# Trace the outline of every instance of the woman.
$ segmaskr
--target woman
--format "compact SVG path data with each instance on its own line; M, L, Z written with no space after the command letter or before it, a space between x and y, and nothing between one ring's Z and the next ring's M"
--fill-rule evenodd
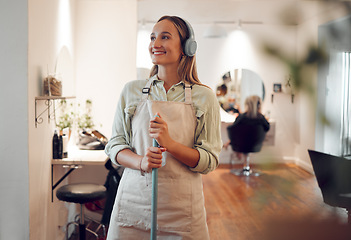
M256 95L252 95L252 96L247 97L245 101L245 112L237 117L234 122L233 125L234 126L242 124L261 125L266 133L269 129L270 125L269 123L261 112L261 107L262 103L260 97ZM224 148L228 147L230 143L230 141L229 141L224 144ZM241 157L241 153L236 153L238 158L240 159Z
M262 125L265 131L268 131L270 127L270 124L262 114L261 111L262 102L260 97L256 95L252 95L252 96L247 97L245 101L245 109L246 109L245 113L238 116L235 121L233 125L236 125L245 122L250 122L250 123Z
M159 239L209 239L204 204L201 174L205 174L215 169L218 165L218 156L221 149L219 105L212 90L200 83L197 75L195 57L196 44L191 27L187 22L177 16L165 16L160 18L153 28L150 39L149 51L154 66L151 71L149 81L141 80L130 82L125 86L118 104L114 122L112 136L105 150L114 163L125 167L118 191L111 218L107 239L149 239L151 223L151 172L153 168L159 168L158 175L158 205L157 214ZM161 147L152 147L153 137Z

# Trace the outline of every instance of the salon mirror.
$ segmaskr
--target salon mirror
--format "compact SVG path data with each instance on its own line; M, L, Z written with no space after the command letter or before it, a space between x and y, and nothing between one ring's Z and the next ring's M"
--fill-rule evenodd
M230 114L236 114L245 110L244 103L246 98L252 95L256 95L260 96L263 102L265 95L265 89L263 81L260 76L256 73L250 70L246 69L234 69L233 71L229 71L223 74L221 82L216 86L216 92L217 98L220 104L224 111Z

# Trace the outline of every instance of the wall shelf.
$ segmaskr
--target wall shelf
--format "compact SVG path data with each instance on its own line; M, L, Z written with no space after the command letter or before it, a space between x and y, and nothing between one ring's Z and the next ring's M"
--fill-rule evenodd
M275 102L274 101L274 95L279 94L285 94L283 93L272 93L271 96L271 103ZM293 94L291 94L291 103L294 103L294 99L295 95Z
M46 111L47 113L48 123L50 123L50 119L54 118L55 116L55 111L61 106L56 107L55 105L55 101L58 100L73 99L76 97L74 96L65 97L61 96L37 96L39 97L35 97L35 127L43 122L43 118L42 116ZM40 101L45 101L45 105L46 105L45 109L39 114L38 115L37 108L37 102ZM50 109L53 105L53 109L51 113Z

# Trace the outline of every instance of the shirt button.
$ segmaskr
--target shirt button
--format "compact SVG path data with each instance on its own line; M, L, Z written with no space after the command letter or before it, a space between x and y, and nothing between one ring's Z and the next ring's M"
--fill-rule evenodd
M172 88L171 90L174 91L176 89Z

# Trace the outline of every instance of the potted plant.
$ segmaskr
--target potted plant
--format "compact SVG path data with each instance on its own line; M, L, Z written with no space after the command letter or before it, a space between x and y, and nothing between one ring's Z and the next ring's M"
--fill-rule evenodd
M62 99L60 102L60 111L58 115L59 115L57 121L56 118L56 114L55 117L56 127L59 131L59 135L63 136L62 137L63 143L63 157L68 157L68 143L70 139L73 126L75 117L75 115L73 111L73 102L68 105L66 100Z
M71 103L68 105L66 100L64 99L60 101L61 108L60 106L60 111L58 119L56 123L56 126L60 132L60 136L64 134L64 131L68 131L68 140L70 137L72 128L74 123L75 115L73 111L73 103Z
M103 150L107 142L107 140L105 136L101 134L98 130L94 130L93 128L95 125L93 121L92 114L92 102L89 98L85 103L85 107L82 112L81 110L79 113L77 117L78 136L79 136L78 142L77 146L81 149L92 150ZM80 107L80 104L78 104L78 107Z
M94 126L93 120L91 115L92 107L92 101L89 99L87 99L85 103L85 110L84 112L79 114L78 117L77 122L79 131L80 130L89 130L93 128ZM80 107L80 104L78 104L78 107Z

